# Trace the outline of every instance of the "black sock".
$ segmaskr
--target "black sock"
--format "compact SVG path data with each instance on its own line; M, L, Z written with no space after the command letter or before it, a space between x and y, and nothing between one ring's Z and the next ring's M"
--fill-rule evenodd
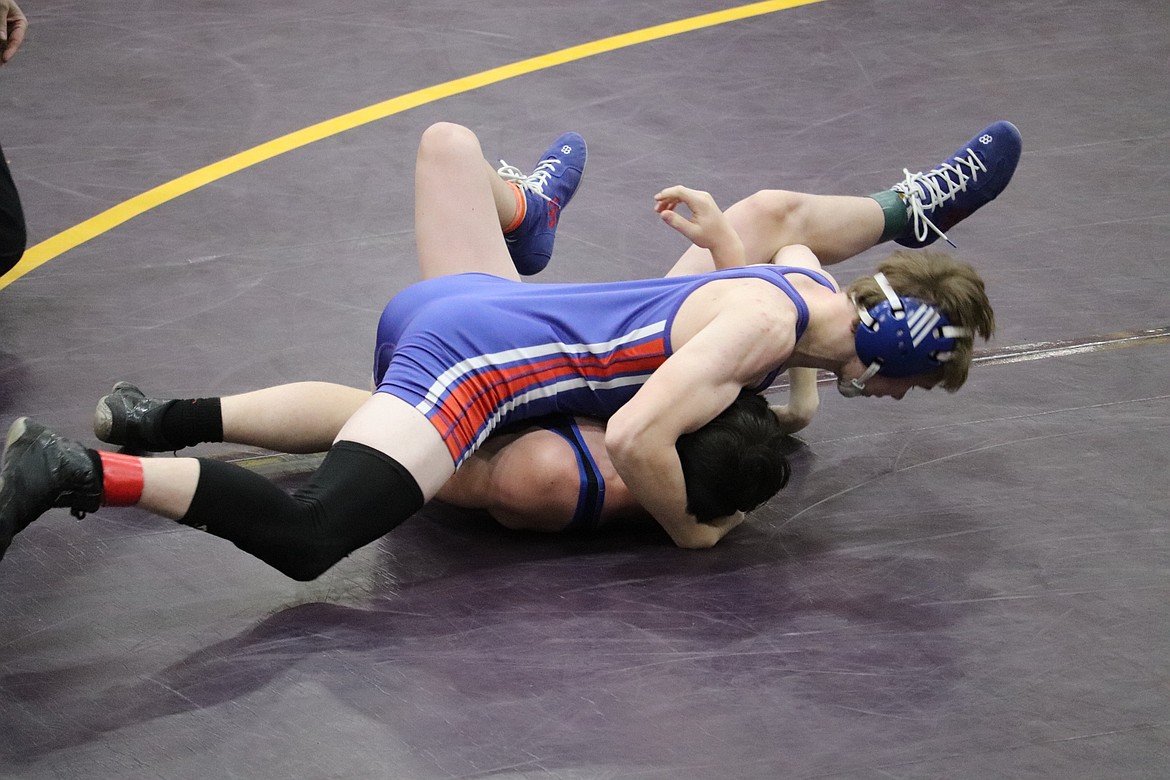
M170 403L164 412L160 422L161 433L167 442L177 449L207 442L223 442L223 429L220 398L210 398L177 400Z

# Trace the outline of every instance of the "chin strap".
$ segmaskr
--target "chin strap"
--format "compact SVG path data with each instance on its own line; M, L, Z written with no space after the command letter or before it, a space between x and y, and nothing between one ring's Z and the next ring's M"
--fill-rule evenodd
M839 377L837 384L839 393L846 398L854 398L860 396L863 392L865 388L865 383L869 381L880 369L880 361L874 361L865 371L860 377L847 381Z
M848 398L859 397L863 392L867 381L880 372L882 361L879 357L867 366L861 376L851 380L838 379L838 389L841 395ZM884 273L878 271L873 277L886 298L895 319L902 320L906 318L905 307L902 300L893 288ZM941 337L953 339L973 336L971 329L950 325L940 327ZM854 300L854 304L857 310L861 325L874 331L877 320L869 311ZM933 356L939 362L945 362L953 357L953 351L941 351Z

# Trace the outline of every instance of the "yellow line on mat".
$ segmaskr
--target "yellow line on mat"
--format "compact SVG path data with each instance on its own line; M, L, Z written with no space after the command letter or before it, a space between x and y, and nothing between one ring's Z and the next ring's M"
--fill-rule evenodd
M0 280L0 289L54 258L153 208L208 184L279 155L359 126L427 104L509 79L620 49L700 29L823 1L819 0L768 0L654 26L579 45L506 65L408 93L298 130L199 169L138 195L45 240L28 249L20 263Z

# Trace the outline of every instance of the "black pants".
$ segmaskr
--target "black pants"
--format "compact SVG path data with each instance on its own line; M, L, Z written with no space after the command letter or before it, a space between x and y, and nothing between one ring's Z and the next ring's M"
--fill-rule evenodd
M18 194L6 161L2 148L0 148L0 276L8 272L22 257L27 245L27 235L25 221Z

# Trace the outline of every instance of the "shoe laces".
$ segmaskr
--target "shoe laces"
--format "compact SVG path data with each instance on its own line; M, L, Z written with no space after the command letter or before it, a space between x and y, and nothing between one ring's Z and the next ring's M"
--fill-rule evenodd
M924 241L931 230L952 246L957 246L928 218L927 213L944 204L966 189L970 182L977 181L979 173L987 173L987 167L971 149L967 148L967 157L957 157L953 162L946 162L925 173L912 173L907 169L902 169L906 178L891 189L902 195L908 206L915 236L918 241Z
M555 171L556 165L559 161L555 158L548 158L538 164L531 174L526 174L514 166L507 164L504 160L500 160L501 167L497 169L497 174L505 181L517 184L521 188L538 196L551 203L552 199L544 194L543 190L551 176Z

